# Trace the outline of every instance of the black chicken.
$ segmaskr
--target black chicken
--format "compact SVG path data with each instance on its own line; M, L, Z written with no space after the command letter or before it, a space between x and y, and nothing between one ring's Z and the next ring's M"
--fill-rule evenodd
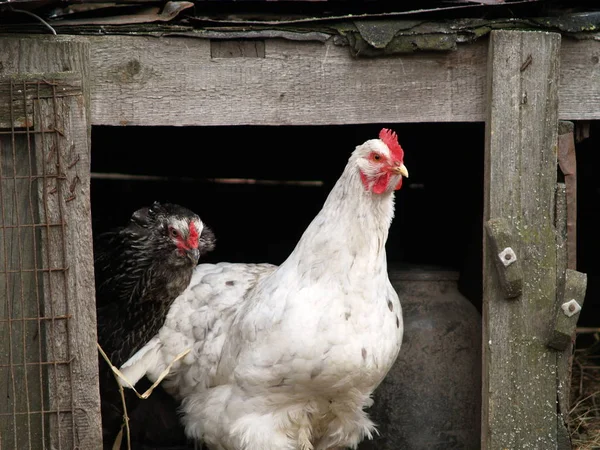
M155 203L150 208L146 207L134 212L128 225L100 235L94 242L98 335L98 341L114 366L118 367L126 361L158 333L174 299L187 288L200 256L214 249L214 235L192 211L177 205ZM104 448L111 448L123 422L122 404L116 380L108 364L100 357L99 366ZM136 397L127 389L126 396L129 414L135 409Z

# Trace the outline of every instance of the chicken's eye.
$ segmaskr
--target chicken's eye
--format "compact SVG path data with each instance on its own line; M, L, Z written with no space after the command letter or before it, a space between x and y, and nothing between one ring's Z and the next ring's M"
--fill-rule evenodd
M170 226L169 228L169 232L170 236L174 238L178 238L179 236L179 232L174 228Z
M376 161L379 161L381 159L381 155L377 153L373 153L372 155L372 159Z

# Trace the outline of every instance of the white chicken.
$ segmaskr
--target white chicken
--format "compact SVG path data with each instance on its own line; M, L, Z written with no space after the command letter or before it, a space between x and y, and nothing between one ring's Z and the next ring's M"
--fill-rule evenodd
M408 174L403 162L404 155L394 132L384 128L377 139L369 140L356 148L318 215L314 219L287 260L278 267L268 264L201 264L195 269L189 288L176 299L159 334L121 367L122 372L133 384L146 374L153 382L177 355L191 347L191 352L172 366L170 376L162 382L166 390L182 401L182 420L188 436L203 442L212 450L322 450L357 446L365 437L371 437L375 427L364 410L372 404L371 395L393 365L401 346L403 326L399 299L388 278L385 246L394 212L394 193Z

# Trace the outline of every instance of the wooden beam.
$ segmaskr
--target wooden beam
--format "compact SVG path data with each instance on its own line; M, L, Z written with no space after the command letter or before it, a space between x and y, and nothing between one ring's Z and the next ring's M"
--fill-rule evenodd
M412 54L393 58L353 59L347 48L334 45L331 40L325 43L269 39L264 42L264 57L228 58L211 56L211 41L206 39L105 36L89 38L92 45L92 124L113 125L311 125L392 122L483 121L486 44L482 41L457 52Z
M492 253L488 237L484 237L483 322L483 384L482 449L521 448L556 448L557 428L556 354L545 346L556 298L557 259L554 220L557 163L558 91L560 34L540 32L493 31L490 38L488 76L488 97L489 107L486 124L485 172L484 184L485 221L501 219L511 222L519 237L520 250L516 256L522 262L523 280L522 295L509 301L504 298L494 261L499 256Z
M481 122L485 120L485 89L487 50L487 39L459 46L457 51L436 53L424 52L386 58L352 59L347 48L335 45L331 40L324 43L266 39L258 57L226 58L214 49L211 57L211 41L207 39L118 36L91 37L92 123L96 125L312 125L367 123L436 122ZM600 118L600 41L565 39L561 49L560 96L559 118L572 120Z

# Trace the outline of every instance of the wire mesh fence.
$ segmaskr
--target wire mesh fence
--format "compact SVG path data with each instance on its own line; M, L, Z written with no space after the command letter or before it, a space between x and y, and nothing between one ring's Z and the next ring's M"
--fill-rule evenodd
M0 449L79 449L76 428L73 364L75 354L71 344L73 340L73 282L69 274L77 260L68 243L69 220L67 210L71 201L75 199L79 177L76 172L79 158L72 141L65 132L64 102L59 99L77 92L72 83L63 83L59 80L11 80L0 83Z

